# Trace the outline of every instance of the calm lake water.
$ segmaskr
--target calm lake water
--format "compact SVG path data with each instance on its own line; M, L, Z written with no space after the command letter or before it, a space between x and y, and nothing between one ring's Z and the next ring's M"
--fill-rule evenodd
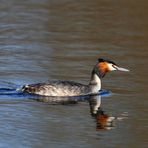
M147 89L147 76L148 70L147 66L148 62L147 58L148 54L148 21L147 17L148 11L147 7L148 1L146 0L141 1L135 0L130 1L126 0L122 1L112 0L53 0L24 0L26 1L13 0L9 1L1 0L0 11L0 84L0 148L7 148L11 147L26 148L26 147L37 148L42 147L47 148L51 147L60 148L70 147L89 148L126 148L146 148L148 144L148 135L147 100L148 96ZM40 102L32 99L28 96L19 94L9 91L20 87L25 84L41 82L58 79L67 80L72 80L86 84L89 82L91 70L99 57L105 57L114 61L118 64L126 68L130 69L130 73L116 72L109 73L102 81L102 88L111 91L111 95L102 96L102 102L101 107L103 111L110 116L113 116L121 120L116 120L114 127L109 130L105 129L97 129L96 119L91 116L89 102L87 101L82 101L76 104L71 104L65 105Z

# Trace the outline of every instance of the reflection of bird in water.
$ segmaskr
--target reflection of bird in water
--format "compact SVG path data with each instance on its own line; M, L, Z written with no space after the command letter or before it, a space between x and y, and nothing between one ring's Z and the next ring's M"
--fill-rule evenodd
M96 125L97 123L96 128L99 129L112 129L114 127L114 123L115 117L109 116L109 115L104 113L104 111L100 108L101 104L101 96L99 95L95 95L97 96L91 96L91 98L89 102L90 104L90 111L92 116L95 117L96 121Z
M128 71L128 70L117 66L114 62L110 61L111 60L98 59L98 61L96 65L94 67L92 71L91 77L90 81L88 85L86 85L71 81L53 81L45 83L32 84L23 86L21 90L23 92L45 96L81 96L94 94L98 94L98 93L101 88L101 81L100 79L104 77L107 72L112 71L118 70L121 71Z
M109 115L104 113L104 112L100 107L97 112L96 118L97 128L98 129L112 129L114 127L114 123L115 117L111 116L109 116Z
M92 116L96 116L97 112L101 105L101 96L99 95L93 95L95 96L91 96L89 101L90 107L90 111Z

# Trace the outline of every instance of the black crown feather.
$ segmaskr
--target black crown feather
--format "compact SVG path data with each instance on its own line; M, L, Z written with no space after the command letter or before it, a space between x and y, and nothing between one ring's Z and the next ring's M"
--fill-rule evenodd
M99 57L98 62L107 62L112 64L117 65L116 63L112 61L107 59L100 58Z

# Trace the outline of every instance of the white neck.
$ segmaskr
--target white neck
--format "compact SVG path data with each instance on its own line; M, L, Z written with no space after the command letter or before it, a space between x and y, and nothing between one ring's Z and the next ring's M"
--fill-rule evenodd
M101 88L101 81L97 74L92 74L91 79L89 85L91 93L98 93Z

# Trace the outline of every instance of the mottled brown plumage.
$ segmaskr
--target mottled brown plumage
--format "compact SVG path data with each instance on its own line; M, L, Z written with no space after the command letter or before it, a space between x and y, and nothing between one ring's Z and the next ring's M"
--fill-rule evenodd
M52 96L71 96L86 95L86 92L90 93L90 91L88 85L85 85L71 81L50 81L52 82L42 83L27 85L25 85L22 89L22 91L30 93L39 94L37 95Z

